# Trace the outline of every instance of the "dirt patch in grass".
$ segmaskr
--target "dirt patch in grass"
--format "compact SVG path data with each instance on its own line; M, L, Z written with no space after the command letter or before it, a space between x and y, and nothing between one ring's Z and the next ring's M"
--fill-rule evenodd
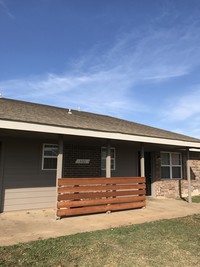
M192 216L188 216L184 218L160 221L106 230L89 233L85 233L68 236L52 239L36 241L24 244L0 248L0 266L63 266L72 267L79 266L111 267L120 266L169 266L177 267L190 266L198 266L200 259L200 213Z

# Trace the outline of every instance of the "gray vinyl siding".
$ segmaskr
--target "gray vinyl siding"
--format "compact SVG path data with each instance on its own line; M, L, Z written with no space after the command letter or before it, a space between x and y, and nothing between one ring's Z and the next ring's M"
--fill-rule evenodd
M0 212L2 212L3 208L3 174L4 158L4 151L2 142L0 142Z
M56 170L42 170L42 153L43 143L55 143L55 141L44 139L24 138L8 137L2 141L4 146L3 185L3 211L24 210L36 208L52 208L56 206ZM116 170L111 172L113 177L120 176L138 176L138 149L133 146L127 145L112 144L112 147L115 147L116 151ZM105 173L103 170L101 175L105 177ZM99 143L96 146L101 147Z
M42 146L45 141L40 141L31 139L11 138L5 141L4 177L3 186L3 191L4 195L3 200L4 211L19 210L36 208L40 208L55 207L56 203L56 171L50 171L42 170Z
M138 176L138 152L136 148L131 146L121 145L115 146L114 144L110 145L115 148L116 166L115 170L111 171L111 176L114 177L119 177L134 176ZM102 171L100 175L105 177L105 171Z
M123 177L124 176L138 176L138 151L135 151L133 147L126 147L121 146L123 147L116 147L116 169L117 170L113 171L113 176Z

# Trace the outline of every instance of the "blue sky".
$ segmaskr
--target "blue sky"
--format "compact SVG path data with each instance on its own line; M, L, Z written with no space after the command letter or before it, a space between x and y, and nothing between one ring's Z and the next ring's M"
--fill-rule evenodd
M0 91L3 97L53 105L114 116L133 121L193 136L200 137L200 0L194 0L73 0L0 0Z

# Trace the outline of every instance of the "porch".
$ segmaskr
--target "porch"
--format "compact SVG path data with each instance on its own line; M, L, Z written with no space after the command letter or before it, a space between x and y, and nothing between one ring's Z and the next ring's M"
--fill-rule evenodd
M200 204L194 202L190 205L186 202L181 200L167 199L155 199L147 196L146 204L146 208L140 209L128 210L119 212L103 213L99 214L69 217L63 220L55 220L55 209L45 209L21 211L6 212L0 214L0 246L16 244L20 242L27 242L40 239L45 239L74 234L83 232L87 232L124 226L133 224L137 224L164 219L175 218L200 213Z
M14 132L5 132L2 138L0 170L0 190L1 196L0 211L28 210L38 208L52 208L57 206L57 191L59 178L78 178L82 179L85 177L91 178L96 177L101 178L106 177L108 182L110 178L122 177L146 177L146 192L147 196L160 197L176 197L180 195L187 195L190 187L194 195L200 192L199 176L200 168L200 153L194 152L190 152L186 147L163 144L155 144L99 138L94 138L62 135L58 143L58 136L53 134L28 133ZM178 168L182 174L182 180L178 179L161 179L161 151L183 155L182 164ZM56 156L44 158L44 144L50 144L50 148L54 149L56 145L59 151L58 160ZM193 172L191 178L191 188L190 185L190 174L189 170ZM112 188L106 191L116 190ZM196 153L195 157L192 153ZM192 156L192 160L188 159ZM113 196L112 199L116 203ZM49 164L52 164L51 169Z

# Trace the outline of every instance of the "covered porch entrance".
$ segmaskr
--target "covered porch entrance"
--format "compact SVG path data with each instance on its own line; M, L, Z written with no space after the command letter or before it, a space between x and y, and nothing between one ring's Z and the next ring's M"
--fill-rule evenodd
M144 207L146 198L146 180L144 176L145 171L144 158L144 150L142 144L134 144L131 152L130 144L109 140L88 140L88 145L86 141L84 147L81 141L77 142L75 146L66 145L62 137L60 138L59 145L59 150L57 167L57 217L95 213L102 212L108 212L118 210L123 210ZM138 170L138 163L137 152L141 148L141 155L139 160L140 164L140 170Z
M57 168L57 217L76 215L136 208L145 206L145 195L151 195L155 196L155 188L154 184L158 173L156 173L156 165L159 160L159 156L160 151L176 151L182 149L178 147L163 145L158 145L130 142L132 143L113 140L93 139L84 139L84 146L81 138L77 139L75 148L71 147L64 141L63 137L60 137L59 144L59 148Z

